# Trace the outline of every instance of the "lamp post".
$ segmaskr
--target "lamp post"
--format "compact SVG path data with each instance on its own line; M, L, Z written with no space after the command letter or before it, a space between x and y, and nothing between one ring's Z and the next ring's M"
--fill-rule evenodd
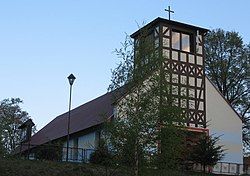
M71 106L71 102L72 86L73 84L75 79L76 79L74 75L72 74L71 74L67 77L70 85L70 90L69 105L68 119L67 128L67 147L66 160L68 163L69 146L69 141L70 137L69 139L70 125L70 116Z

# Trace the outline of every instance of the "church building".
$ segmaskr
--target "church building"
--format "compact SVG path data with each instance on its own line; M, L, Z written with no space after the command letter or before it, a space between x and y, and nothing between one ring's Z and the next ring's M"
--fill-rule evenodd
M187 109L187 120L186 125L189 130L197 132L206 132L210 135L214 134L220 136L220 144L226 149L225 156L221 162L239 164L243 164L242 133L242 122L241 118L215 86L208 78L205 73L205 55L204 44L205 36L208 31L207 29L175 21L159 18L157 18L142 28L149 28L149 33L153 38L155 46L166 60L164 66L171 74L169 81L170 85L182 91L175 92L176 96L184 92L186 99L177 99L179 106ZM103 115L110 117L115 116L115 104L113 101L114 92L109 92L76 108L71 111L70 128L70 136L69 147L77 149L75 152L70 151L69 156L72 160L85 160L98 145L101 133L100 132L103 121ZM38 146L49 142L58 140L62 141L65 148L67 144L67 134L68 112L58 116L30 138L29 144L32 146ZM238 167L232 164L230 165L221 165L214 169L215 171L225 169L224 167ZM131 35L135 42L138 40L141 29ZM63 152L63 159L65 159L66 150L64 147ZM82 149L83 156L79 150Z

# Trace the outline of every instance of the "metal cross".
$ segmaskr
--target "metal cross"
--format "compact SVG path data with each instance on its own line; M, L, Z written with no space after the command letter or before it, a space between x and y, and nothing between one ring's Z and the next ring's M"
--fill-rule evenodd
M171 13L173 13L175 12L171 10L170 6L167 7L169 8L164 10L167 11L169 15L169 19L170 21L170 17Z

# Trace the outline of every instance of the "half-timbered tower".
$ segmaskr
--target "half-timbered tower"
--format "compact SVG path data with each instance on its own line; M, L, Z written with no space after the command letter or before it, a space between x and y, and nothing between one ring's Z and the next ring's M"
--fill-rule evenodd
M170 75L167 81L168 81L172 88L172 95L176 97L176 103L182 108L186 115L187 121L186 120L187 126L194 127L199 127L206 128L206 110L205 101L206 103L205 94L205 83L204 62L205 58L204 51L204 36L208 30L206 29L160 18L158 18L153 21L130 36L135 40L136 44L140 38L141 33L146 31L150 37L154 42L155 49L160 53L164 60L164 68Z

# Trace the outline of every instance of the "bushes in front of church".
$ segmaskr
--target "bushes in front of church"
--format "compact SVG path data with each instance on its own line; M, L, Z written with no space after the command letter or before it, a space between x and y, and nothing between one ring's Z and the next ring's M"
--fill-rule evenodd
M62 149L61 145L49 143L49 144L42 145L37 148L35 152L35 155L36 159L42 160L59 161L62 159Z
M191 151L188 155L188 160L192 162L197 164L201 164L204 173L205 171L206 173L206 167L212 167L225 156L225 151L224 146L220 145L219 144L219 137L212 136L206 135L204 134L197 139L199 140L193 141L193 145L191 149Z
M108 147L105 143L106 142L101 141L98 148L90 155L90 163L103 165L104 166L108 165L112 165L112 162L113 156L110 151Z

